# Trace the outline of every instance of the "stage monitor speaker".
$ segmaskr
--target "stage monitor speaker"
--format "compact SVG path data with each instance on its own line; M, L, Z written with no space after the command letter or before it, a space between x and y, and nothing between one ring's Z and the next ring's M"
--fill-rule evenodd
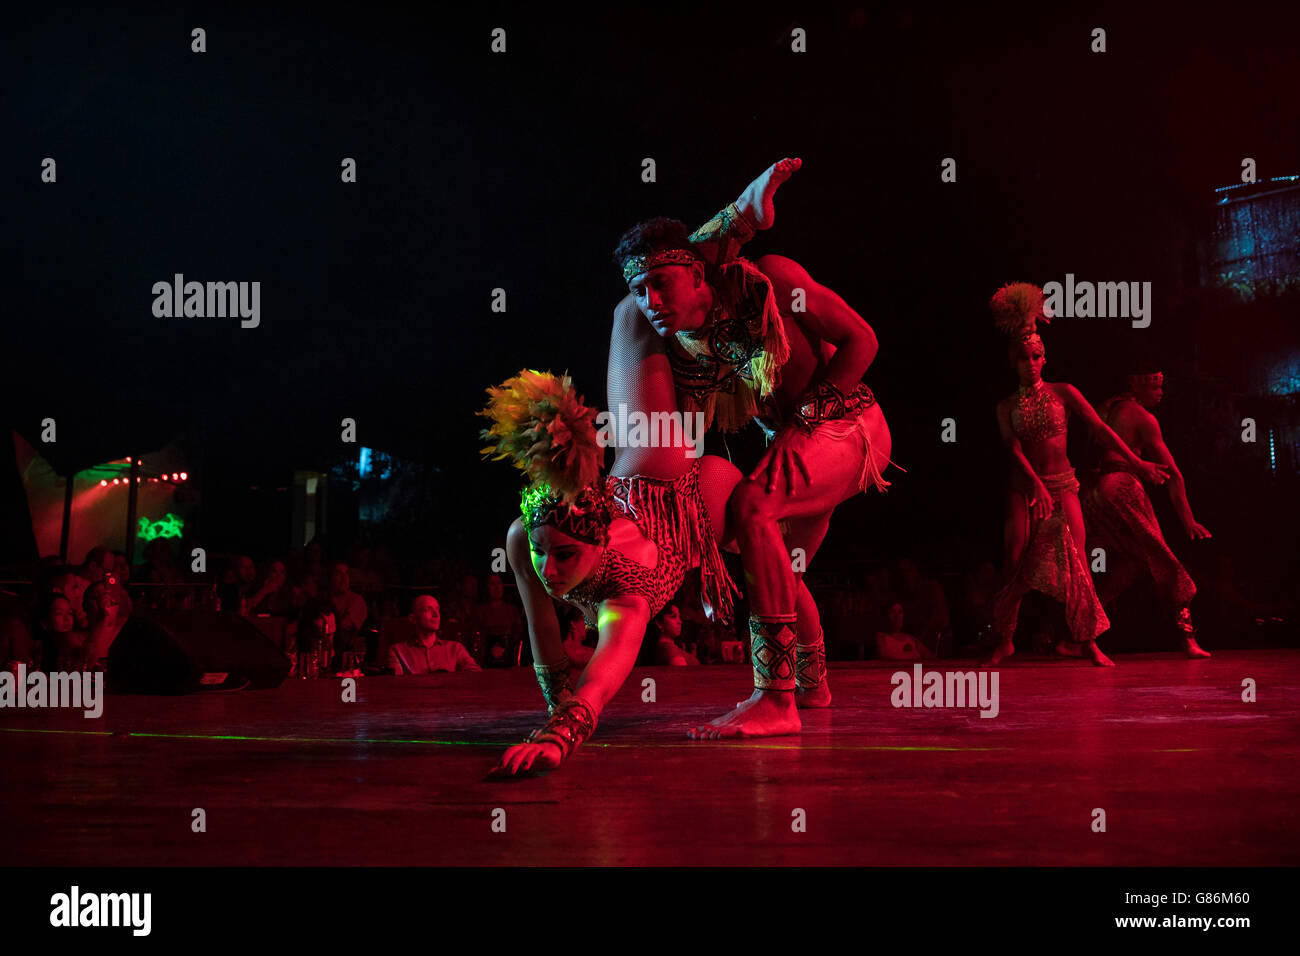
M284 653L249 621L236 615L207 611L185 611L155 611L130 618L110 648L106 671L109 688L115 692L172 695L201 691L274 688L289 674L290 662Z

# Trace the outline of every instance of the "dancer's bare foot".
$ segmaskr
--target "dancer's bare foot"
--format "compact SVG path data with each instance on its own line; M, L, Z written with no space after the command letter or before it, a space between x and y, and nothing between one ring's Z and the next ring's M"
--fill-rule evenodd
M1083 645L1077 642L1066 640L1062 640L1056 644L1055 652L1060 656L1078 658L1082 658L1086 656Z
M1095 641L1087 642L1083 645L1085 655L1090 659L1095 666L1102 667L1111 667L1115 666L1114 662L1106 655L1099 648Z
M562 753L558 745L548 742L542 743L525 743L510 747L503 755L498 763L488 774L489 779L505 779L552 770L558 767L562 761Z
M1190 658L1207 658L1212 657L1210 653L1199 646L1197 642L1194 638L1188 637L1183 642L1185 655Z
M771 166L746 187L737 202L738 207L756 226L759 231L773 227L775 217L773 197L778 187L802 166L802 160L797 158L785 158Z
M818 709L831 707L832 697L827 681L823 680L816 687L810 688L797 687L795 694L796 707L800 709Z
M738 704L733 710L707 724L689 729L686 736L695 740L786 735L801 732L801 723L792 691L756 691L752 697Z
M986 667L993 666L999 663L1003 659L1012 655L1016 652L1012 640L1007 640L997 645L981 659L981 666Z

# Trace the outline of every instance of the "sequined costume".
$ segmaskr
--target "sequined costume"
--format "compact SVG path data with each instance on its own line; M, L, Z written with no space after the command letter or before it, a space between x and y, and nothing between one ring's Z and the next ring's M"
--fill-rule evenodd
M1091 543L1104 549L1107 557L1107 573L1098 576L1098 590L1104 603L1108 603L1131 585L1144 568L1151 576L1165 610L1172 611L1188 605L1196 594L1196 587L1191 577L1166 543L1142 480L1124 462L1107 462L1081 499ZM1129 397L1108 403L1102 410L1106 418L1119 401L1135 399Z
M1069 524L1062 507L1062 492L1078 492L1079 484L1072 469L1059 474L1042 476L1041 480L1052 495L1054 511L1046 519L1032 519L1028 541L1008 582L994 597L992 615L994 632L1001 641L1009 642L1013 636L1022 598L1029 590L1036 590L1064 604L1067 623L1073 640L1080 642L1092 641L1111 626L1095 591L1084 557L1072 537Z
M671 481L640 476L606 477L604 487L614 515L634 521L643 535L658 548L656 567L646 567L610 545L605 548L594 572L563 596L582 609L589 626L596 627L599 603L613 596L638 593L647 600L652 617L665 607L680 587L687 572L695 566L701 569L701 595L706 612L712 620L730 621L736 589L724 565L700 487L700 463L697 459L683 476Z
M1055 390L1041 380L1035 386L1018 388L1016 403L1011 408L1010 421L1012 429L1022 442L1036 443L1066 434L1068 427L1068 410Z

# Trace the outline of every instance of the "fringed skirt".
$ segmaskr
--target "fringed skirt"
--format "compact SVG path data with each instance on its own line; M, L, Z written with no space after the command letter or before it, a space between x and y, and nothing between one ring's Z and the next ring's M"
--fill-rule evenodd
M700 486L700 462L697 458L686 473L674 481L637 476L606 478L606 489L623 515L637 524L643 535L656 544L659 554L652 589L636 589L646 594L653 615L663 608L680 586L688 570L698 567L701 573L701 592L704 609L711 620L730 621L734 610L733 594L738 592L724 565Z

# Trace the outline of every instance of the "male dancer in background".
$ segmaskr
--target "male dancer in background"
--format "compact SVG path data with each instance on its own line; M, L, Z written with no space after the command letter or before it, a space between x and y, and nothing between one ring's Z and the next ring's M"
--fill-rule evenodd
M1189 605L1196 592L1195 583L1167 545L1142 482L1118 455L1107 449L1102 458L1097 479L1084 496L1083 509L1091 547L1102 547L1106 554L1106 572L1098 575L1098 596L1106 605L1130 586L1144 567L1153 579L1160 597L1162 617L1176 626L1186 655L1195 658L1211 656L1198 645ZM1153 363L1143 363L1127 378L1128 390L1107 400L1099 410L1100 416L1139 457L1166 466L1170 473L1168 484L1172 504L1190 540L1211 538L1210 532L1195 520L1187 498L1184 479L1162 437L1160 426L1152 411L1163 398L1163 373Z

